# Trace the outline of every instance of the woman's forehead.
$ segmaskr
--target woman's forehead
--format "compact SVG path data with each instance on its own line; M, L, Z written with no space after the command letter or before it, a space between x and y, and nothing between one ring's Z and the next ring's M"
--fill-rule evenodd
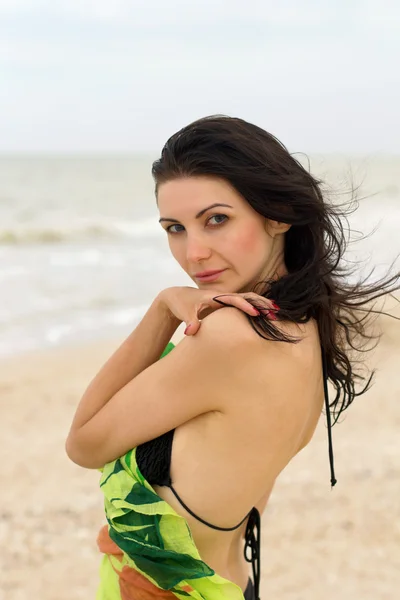
M173 210L183 212L188 211L188 215L198 212L212 204L222 202L234 208L239 208L244 201L240 195L229 183L224 180L219 178L202 176L198 177L184 177L166 182L160 185L158 189L158 206L160 213ZM170 215L162 214L161 216L174 216Z

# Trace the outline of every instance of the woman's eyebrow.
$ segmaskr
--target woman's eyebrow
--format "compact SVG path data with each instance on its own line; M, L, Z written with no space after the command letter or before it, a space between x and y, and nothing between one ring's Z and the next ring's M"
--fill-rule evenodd
M215 203L201 210L195 217L197 219L201 217L207 211L211 209L219 206L233 208L233 207L227 204L217 203ZM169 221L177 223L179 223L179 221L173 218L160 218L159 221L160 223L164 221Z

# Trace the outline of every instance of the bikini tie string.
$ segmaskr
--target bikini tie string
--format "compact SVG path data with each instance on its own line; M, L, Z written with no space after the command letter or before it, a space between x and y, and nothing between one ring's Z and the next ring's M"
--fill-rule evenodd
M330 467L331 481L331 489L337 482L335 475L334 462L333 446L332 437L332 427L330 409L328 386L328 374L326 354L322 348L322 363L323 373L324 395L325 408L327 424L328 440L328 451Z
M261 524L260 513L254 506L249 514L249 516L246 527L245 538L244 556L246 561L252 563L253 579L255 595L255 600L260 600L259 594L260 582L260 537L261 533L260 524ZM248 550L250 550L250 556L248 556Z

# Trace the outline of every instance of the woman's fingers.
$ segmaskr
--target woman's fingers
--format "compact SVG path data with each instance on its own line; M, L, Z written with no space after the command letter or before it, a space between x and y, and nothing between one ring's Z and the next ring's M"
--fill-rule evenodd
M252 305L248 302L247 301L241 306L239 306L243 311L252 316L259 316L260 314L260 310L257 309Z
M268 304L267 305L264 301L262 306L258 306L258 308L263 316L265 316L271 320L277 320L277 313L279 310L279 306L271 300L267 300Z
M276 310L279 310L278 306L272 301L263 297L254 294L253 297L247 294L248 300L243 295L224 294L213 297L213 300L225 306L234 306L245 312L251 316L256 316L263 314L272 319L276 319ZM250 299L253 300L257 307L256 309L249 301Z
M197 308L197 312L186 323L185 335L195 335L198 331L201 325L201 320L199 317L205 318L207 315L216 310L210 303L213 301L221 306L233 306L253 317L262 315L272 320L277 320L276 314L279 309L278 305L271 300L260 296L256 294L246 294L247 298L240 294L219 294L208 301L200 304ZM249 300L252 300L257 307L253 306Z
M200 327L201 323L201 321L196 320L192 320L187 326L184 332L185 336L191 336L195 335L198 331Z
M185 335L195 335L199 329L201 325L201 319L205 318L209 314L214 311L211 307L209 302L203 302L195 308L195 312L191 316L186 322L187 326L184 332Z

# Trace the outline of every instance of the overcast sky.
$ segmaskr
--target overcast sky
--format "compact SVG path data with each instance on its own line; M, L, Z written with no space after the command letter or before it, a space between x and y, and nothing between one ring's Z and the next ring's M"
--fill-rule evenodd
M247 119L275 134L291 151L365 153L382 152L400 154L400 3L396 0L118 0L0 0L0 152L158 152L169 135L192 120L212 113L222 113Z

